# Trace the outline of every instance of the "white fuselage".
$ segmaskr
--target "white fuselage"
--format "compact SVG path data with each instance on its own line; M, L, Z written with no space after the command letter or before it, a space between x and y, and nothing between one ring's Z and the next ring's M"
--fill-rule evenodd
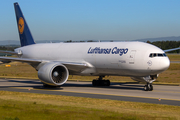
M21 51L22 53L21 58L25 58L42 60L53 61L61 61L79 63L84 63L88 64L92 67L82 71L71 70L70 74L89 75L111 75L132 76L145 76L158 74L166 70L170 66L170 62L167 56L162 56L150 57L150 54L153 53L157 54L159 53L163 55L164 51L157 47L150 44L145 43L141 42L94 42L90 43L88 42L83 43L55 43L35 44L19 48L14 51Z

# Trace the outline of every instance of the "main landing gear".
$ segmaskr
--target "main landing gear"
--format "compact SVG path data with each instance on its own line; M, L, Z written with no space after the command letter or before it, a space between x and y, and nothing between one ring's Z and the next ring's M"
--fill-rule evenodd
M147 83L144 87L144 90L147 91L152 91L153 89L153 87L151 83Z
M103 77L106 77L104 76L99 76L98 80L95 80L95 78L92 82L92 85L95 86L110 86L110 80L103 80Z

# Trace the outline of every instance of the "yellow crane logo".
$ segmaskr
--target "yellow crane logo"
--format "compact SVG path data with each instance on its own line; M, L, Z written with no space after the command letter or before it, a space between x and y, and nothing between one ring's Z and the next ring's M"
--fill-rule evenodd
M21 17L20 16L18 23L18 27L20 35L21 34L23 34L24 28L24 19Z

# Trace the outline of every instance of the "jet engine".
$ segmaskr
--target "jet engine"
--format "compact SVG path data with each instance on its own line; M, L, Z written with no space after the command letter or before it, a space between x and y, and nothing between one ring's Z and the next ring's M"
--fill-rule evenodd
M155 81L157 79L158 75L158 74L154 75L150 75L145 77L132 77L130 78L136 81L142 82L151 83Z
M46 65L41 66L39 70L38 71L38 76L40 80L44 83L48 85L55 86L59 86L63 84L67 81L69 74L68 70L65 66L60 63L56 62L51 62L49 63L44 64Z

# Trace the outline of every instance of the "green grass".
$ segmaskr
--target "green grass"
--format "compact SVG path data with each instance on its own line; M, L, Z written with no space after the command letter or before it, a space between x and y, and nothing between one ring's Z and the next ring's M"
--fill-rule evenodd
M168 58L169 56L170 61L180 61L180 54L167 54Z
M0 120L30 120L34 119L39 120L50 120L48 119L59 120L61 119L70 120L74 119L79 120L102 120L100 119L107 120L115 120L119 119L126 120L147 120L162 119L173 120L180 119L180 106L173 106L153 104L142 103L130 102L119 101L113 100L97 99L89 98L75 97L55 95L50 95L30 93L22 93L14 92L0 91Z
M25 63L13 62L7 65L11 65L11 67L6 67L7 64L4 64L0 65L0 76L6 78L6 77L17 78L25 78L38 79L37 72L34 68L27 64Z
M168 68L169 69L160 74L157 80L156 82L155 80L155 83L159 83L157 82L162 83L176 83L180 84L180 63L171 63L170 67Z

